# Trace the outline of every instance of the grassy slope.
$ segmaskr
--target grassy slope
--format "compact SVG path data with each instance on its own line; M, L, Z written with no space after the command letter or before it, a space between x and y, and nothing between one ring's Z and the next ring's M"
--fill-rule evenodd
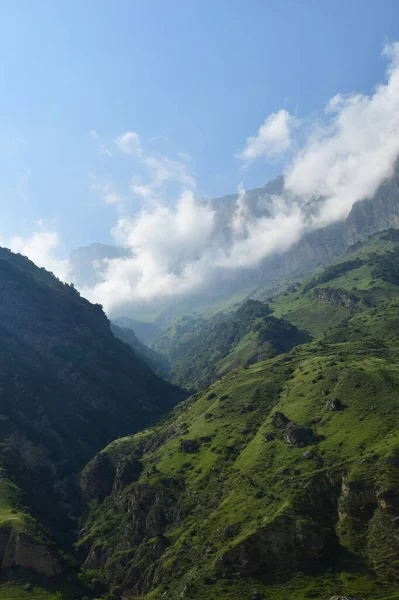
M126 487L117 500L111 495L103 504L93 504L86 526L83 542L107 549L111 557L110 567L104 576L128 589L137 584L137 573L146 573L149 567L145 557L150 555L157 539L146 536L133 551L128 541L132 526L131 517L125 507L131 494L150 488L158 498L168 481L184 482L185 493L178 498L180 517L171 520L163 529L169 545L154 561L160 577L152 592L137 597L151 598L206 598L238 600L260 590L268 600L322 600L339 593L357 597L387 600L399 599L397 580L399 553L397 542L398 520L394 511L377 508L373 517L355 519L350 511L339 518L326 509L321 518L327 531L337 530L341 548L317 572L297 572L283 583L266 583L255 574L226 580L220 576L220 561L227 552L278 523L282 515L298 523L312 518L307 509L322 496L326 481L339 480L327 493L339 496L342 477L350 485L363 490L396 490L399 485L398 395L399 383L399 287L376 277L373 254L394 250L398 245L381 235L345 256L344 261L357 257L369 262L324 283L314 282L304 294L300 287L277 298L271 303L277 315L286 317L319 338L284 355L230 372L210 388L179 405L168 420L139 435L118 440L105 449L115 463L122 457L146 449L141 459L145 469L138 482ZM317 458L304 460L302 448L289 447L271 423L271 416L277 409L299 424L310 425L320 440L310 448ZM356 294L358 301L351 307L337 306L314 299L314 289L328 286ZM182 453L180 445L183 439L200 441L199 451L192 454ZM338 398L346 409L330 413L324 405L328 398ZM274 432L275 440L264 443L265 432ZM227 537L225 533L229 526L234 533ZM133 583L129 573L136 573Z
M388 486L391 475L384 462L398 447L398 438L395 426L398 420L398 406L396 393L399 383L399 367L386 359L357 357L343 354L337 361L335 347L323 356L314 356L312 352L299 351L283 364L277 359L256 365L228 376L211 388L216 397L209 400L209 392L178 410L173 418L166 424L178 433L157 449L144 455L143 462L146 470L141 480L143 484L157 486L165 475L185 480L190 496L198 499L190 509L186 518L168 528L165 533L172 544L162 558L163 568L174 584L170 587L162 586L148 597L161 598L166 590L168 598L177 598L187 581L193 581L197 589L192 598L202 598L209 586L204 586L205 578L214 574L218 560L229 547L275 519L280 513L294 510L303 490L321 475L333 468L341 471L346 470L351 478L379 480ZM238 599L256 589L265 591L267 598L320 598L339 592L355 595L372 592L375 598L399 597L393 593L396 588L382 585L365 567L361 559L353 572L353 564L340 563L340 572L322 573L315 581L314 577L294 579L285 586L264 586L254 578L240 579L227 588L221 580L211 587L214 598ZM273 431L269 416L277 407L298 423L307 424L315 417L322 416L322 422L314 430L325 437L315 449L322 462L304 460L302 448L290 449L280 438L265 445L263 438L266 431ZM94 538L99 545L111 545L123 535L123 531L128 525L128 516L116 512L113 503L107 502L92 511L87 530L87 538ZM343 412L329 413L325 410L322 391L326 386L348 406ZM189 455L179 452L181 438L198 439L204 436L212 436L211 443L201 444L200 453ZM222 533L226 527L239 523L240 527L237 538L226 541ZM164 430L160 427L147 434L156 438ZM237 456L230 456L229 447L240 449ZM372 460L365 470L362 462L365 458ZM243 408L249 406L251 412L243 412ZM182 436L183 427L190 432ZM309 587L314 589L312 595L308 595ZM152 474L155 466L159 473ZM205 554L210 547L213 553ZM312 384L322 374L323 378Z
M294 290L288 291L269 300L269 305L274 311L275 316L285 318L298 327L304 329L314 336L320 335L352 315L353 310L344 306L335 306L331 304L323 304L314 298L314 291L321 287L332 287L341 289L355 295L358 299L360 304L357 308L361 310L368 304L377 305L383 301L398 296L398 287L375 276L376 267L374 263L376 257L397 250L398 246L396 235L389 232L385 232L371 237L368 241L350 248L343 256L332 263L331 267L350 261L358 260L366 263L356 268L352 269L325 282L317 283L318 276L328 269L321 271L305 284L293 284ZM315 284L304 294L302 290L313 283Z
M248 300L234 312L228 315L221 313L206 321L203 317L198 315L182 317L172 327L155 338L152 345L158 352L162 352L173 365L171 372L174 381L187 388L200 389L233 368L256 362L288 350L305 340L306 336L290 323L270 315L270 308L260 301Z

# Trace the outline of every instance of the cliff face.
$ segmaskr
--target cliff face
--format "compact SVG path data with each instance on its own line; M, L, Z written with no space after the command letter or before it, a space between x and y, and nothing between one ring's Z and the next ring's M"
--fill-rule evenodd
M346 220L307 234L298 243L285 253L265 260L258 271L258 276L261 280L278 278L284 276L296 274L305 276L318 267L326 265L341 254L352 245L360 241L364 241L368 236L390 228L399 228L399 169L396 169L394 175L380 186L372 198L357 202L353 206Z
M60 575L63 569L60 558L55 551L50 549L46 544L37 542L31 537L26 534L15 532L12 528L0 528L0 561L1 569L11 569L17 567L22 567L31 569L42 575L49 577L54 577Z

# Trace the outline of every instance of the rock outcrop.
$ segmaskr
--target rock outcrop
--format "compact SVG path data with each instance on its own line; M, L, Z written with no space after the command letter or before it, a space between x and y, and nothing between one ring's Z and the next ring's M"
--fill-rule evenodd
M46 545L35 540L31 537L23 533L19 533L9 528L2 528L0 531L0 564L2 569L8 569L16 567L30 568L40 574L50 577L54 577L61 574L62 570L61 562L58 556Z
M357 300L355 296L337 288L331 287L319 287L314 290L313 294L316 299L321 302L329 303L335 306L342 306L348 308L352 308L356 305Z

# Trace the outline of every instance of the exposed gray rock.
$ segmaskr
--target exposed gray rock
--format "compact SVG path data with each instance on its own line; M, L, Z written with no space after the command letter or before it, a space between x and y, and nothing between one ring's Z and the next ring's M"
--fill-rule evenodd
M185 439L180 441L180 450L185 453L195 453L199 451L199 445L198 441L194 440Z
M318 300L322 302L327 302L336 306L343 306L347 308L352 308L355 304L357 302L357 298L351 294L345 291L336 288L330 287L319 287L314 290L314 297Z
M13 532L10 528L5 528L0 530L0 563L2 569L8 569L16 567L22 567L29 568L41 574L49 577L53 577L61 574L62 570L60 560L52 551L49 547L42 543L38 542L26 534Z
M284 413L277 411L272 417L272 422L273 426L280 429L284 428L290 423L290 419L287 418L284 414Z
M273 441L275 438L274 434L270 432L267 432L264 437L264 441L267 442Z
M286 428L284 432L284 441L287 443L297 447L303 447L309 444L313 441L313 430L309 427L297 425L291 421Z
M105 564L108 558L108 554L105 548L97 547L91 551L87 557L85 562L83 566L87 569L98 569L104 567Z
M343 406L339 399L329 399L325 404L325 406L326 410L331 411L339 411L343 409Z
M79 482L83 500L87 503L95 498L101 502L111 493L114 481L115 473L115 468L106 453L100 453L86 466L82 472Z
M306 450L303 454L303 458L307 459L311 459L315 458L315 456L314 452L310 450Z
M357 600L356 598L345 596L334 596L329 599L331 600Z
M114 489L117 491L121 491L125 487L138 479L143 469L142 463L134 457L126 457L119 463L117 467L114 485Z

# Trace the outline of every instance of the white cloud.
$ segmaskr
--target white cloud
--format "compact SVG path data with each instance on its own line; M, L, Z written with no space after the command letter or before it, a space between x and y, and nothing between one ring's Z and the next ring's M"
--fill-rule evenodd
M141 152L141 144L139 135L135 132L131 131L120 135L114 140L119 149L124 153L127 154L139 156Z
M238 155L239 158L248 163L261 157L265 158L276 157L284 153L290 148L292 141L291 134L291 130L295 120L293 116L284 109L282 109L276 113L272 113L259 128L257 135L253 136L247 138L245 147Z
M303 233L305 226L299 204L278 196L272 197L269 209L272 216L253 218L243 206L242 194L238 193L237 210L233 216L232 225L236 234L233 238L231 246L227 248L216 262L217 266L230 269L245 268L252 268L258 265L266 256L286 250L298 241Z
M106 203L109 204L119 204L123 201L123 197L116 191L114 190L106 193L105 192L104 198Z
M196 202L191 191L185 191L174 208L159 204L151 210L143 210L135 219L121 218L113 230L116 241L130 248L133 254L132 258L109 260L103 282L91 289L82 291L90 300L103 302L105 309L111 311L129 302L148 301L158 297L165 297L188 293L202 285L208 265L205 260L214 227L214 213L208 204Z
M106 204L122 206L125 199L115 188L113 182L98 183L95 177L91 175L92 182L90 185L90 189L94 191L100 192L103 200Z
M10 241L8 245L11 250L26 256L38 266L43 267L52 272L63 281L67 281L71 276L69 262L67 259L61 260L56 257L55 253L60 243L58 232L44 230L42 221L38 221L39 231L34 232L33 234L26 238L19 236L13 237Z
M93 129L91 131L90 129L89 135L94 138L98 138L99 136L97 131Z
M133 193L144 198L152 198L159 199L159 194L164 192L165 185L175 182L184 188L193 189L197 186L194 178L190 173L185 162L171 159L165 156L146 155L142 157L141 163L146 169L148 177L147 183L143 184L140 177L140 184L135 177L131 187Z
M100 151L101 155L109 157L112 157L112 153L109 149L105 144L101 144L100 147Z
M324 201L320 203L320 212L313 220L314 225L321 226L346 217L354 203L372 195L385 178L391 176L399 151L399 43L386 47L384 54L390 58L387 82L377 87L371 95L356 94L348 96L337 95L326 105L326 121L315 125L304 147L295 158L286 175L286 188L308 199L323 196Z

